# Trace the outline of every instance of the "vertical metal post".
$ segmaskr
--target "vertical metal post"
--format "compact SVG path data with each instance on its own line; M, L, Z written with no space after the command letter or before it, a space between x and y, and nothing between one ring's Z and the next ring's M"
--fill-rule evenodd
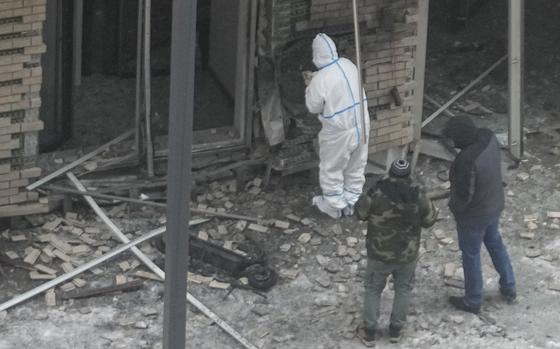
M141 103L142 69L142 55L143 49L142 45L143 31L143 0L138 0L138 8L137 31L137 43L136 66L136 85L135 108L135 145L136 151L138 155L138 159L140 159L141 149L140 134L141 112Z
M194 105L194 76L195 54L196 18L197 9L195 0L174 0L172 11L171 74L169 114L169 144L167 202L167 229L165 234L166 242L164 316L163 349L174 349L185 348L186 314L186 302L185 295L187 286L186 281L188 254L188 222L190 218L190 202L192 154L192 132Z
M415 55L414 79L416 82L416 88L414 97L413 116L413 128L414 149L411 162L411 167L413 174L416 167L421 148L421 138L423 111L423 107L425 83L425 72L427 48L429 17L429 0L419 0L418 9L417 36L417 45Z
M75 89L81 86L82 76L82 53L83 31L83 0L75 0L73 12L74 12L73 29L73 84Z
M353 0L353 7L354 29L355 38L356 54L356 63L358 72L359 88L360 108L362 131L362 137L364 145L369 143L367 138L368 132L366 129L366 119L365 121L366 114L364 108L364 99L362 75L361 49L360 45L359 22L357 2L356 0Z
M149 178L154 176L153 147L151 129L151 0L145 0L144 17L144 78L145 88L144 92L145 114L146 149L147 157L147 170Z
M519 159L523 154L523 66L524 18L524 0L510 0L509 3L509 113L510 117L508 134L510 151L513 156Z

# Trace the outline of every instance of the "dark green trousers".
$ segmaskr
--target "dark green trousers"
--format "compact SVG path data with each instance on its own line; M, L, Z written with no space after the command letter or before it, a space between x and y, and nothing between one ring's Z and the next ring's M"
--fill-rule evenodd
M413 284L414 275L416 266L416 261L405 264L380 262L369 258L365 277L364 320L366 329L373 330L377 329L380 307L381 296L386 284L387 279L389 275L393 275L393 281L395 294L393 304L391 318L391 325L396 328L401 328L405 326L408 311L410 294Z

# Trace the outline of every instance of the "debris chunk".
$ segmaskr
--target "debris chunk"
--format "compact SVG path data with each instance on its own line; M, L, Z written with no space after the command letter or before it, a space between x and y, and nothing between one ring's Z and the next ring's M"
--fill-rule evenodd
M535 230L539 228L539 226L535 223L531 221L527 224L527 228L530 230Z
M233 250L233 241L227 240L226 240L223 245L223 248L229 250Z
M530 175L529 174L525 172L520 172L522 173L517 174L516 178L521 181L523 182L529 179L530 177Z
M558 280L554 280L549 283L548 288L550 290L560 292L560 281Z
M56 306L56 295L54 289L50 289L46 292L45 297L45 299L47 306Z
M159 281L163 281L155 274L150 272L142 271L137 271L134 275L138 277L152 280Z
M262 233L266 233L269 231L268 227L263 226L255 223L251 223L250 225L249 223L248 229L258 232Z
M130 263L128 261L124 261L118 264L118 265L120 269L124 272L130 269L131 269Z
M208 241L208 239L209 237L207 232L205 231L199 231L198 236L199 239L204 241Z
M291 249L292 245L288 243L284 244L280 246L280 251L284 252L288 252Z
M247 226L247 221L243 220L239 220L236 224L234 228L240 232L244 231Z
M521 232L520 235L520 237L524 239L533 240L535 237L535 233L533 232Z
M14 251L6 251L5 253L9 258L13 260L16 259L20 258L18 254Z
M56 270L41 264L38 264L34 266L36 269L46 274L56 275L57 271Z
M51 274L43 274L35 271L31 271L29 274L30 278L33 280L51 280L55 278L56 278L56 276Z
M456 271L457 266L453 263L446 263L444 267L444 277L448 278L452 278L454 275Z
M317 255L316 258L317 261L320 266L324 267L328 264L329 260L328 258L322 255Z
M92 250L87 246L82 244L72 248L72 254L76 255L88 253Z
M299 274L299 270L295 269L281 269L279 272L279 274L282 278L295 280Z
M228 234L227 228L223 225L218 225L218 233L223 236Z
M347 245L350 247L355 247L357 245L358 241L358 239L354 237L347 237Z
M295 222L300 222L301 220L301 218L296 215L292 214L288 214L287 216L286 214L286 218Z
M447 237L447 236L444 231L440 229L437 229L433 231L434 236L439 240L441 240Z
M57 249L66 254L72 253L72 246L65 242L56 238L55 238L51 240L50 243L55 249Z
M305 244L306 243L307 243L311 240L312 236L310 233L303 233L298 237L298 241Z
M69 292L77 288L76 287L72 282L68 282L70 283L66 283L60 286L60 289L64 292Z
M65 262L60 265L64 272L67 273L72 272L70 271L74 270L74 266L70 263L69 262Z
M74 278L72 281L72 282L76 287L80 288L84 287L87 283L86 281L80 278Z
M558 212L548 211L547 213L547 217L549 218L553 218L560 219L560 212Z
M277 228L282 229L289 229L290 225L290 223L285 221L277 220L274 222L274 226Z
M208 277L193 273L189 272L188 272L187 276L187 280L192 282L196 284L208 284L213 281L213 277Z
M134 323L133 327L137 329L146 329L150 326L144 321L139 321Z
M543 255L543 251L535 246L529 246L525 251L525 255L529 258L536 258L542 255Z
M45 223L42 227L42 229L50 232L54 232L62 222L62 220L61 218L57 218L53 220Z
M230 284L228 283L221 282L214 280L212 280L209 285L210 288L220 289L224 290L229 288L230 286Z
M533 222L538 220L539 218L538 212L533 214L527 215L524 216L524 222Z
M27 239L27 237L26 236L22 234L17 234L19 235L12 235L10 239L11 239L12 242L17 242L26 241Z
M122 274L117 274L115 277L115 284L118 285L122 285L128 282L128 277Z

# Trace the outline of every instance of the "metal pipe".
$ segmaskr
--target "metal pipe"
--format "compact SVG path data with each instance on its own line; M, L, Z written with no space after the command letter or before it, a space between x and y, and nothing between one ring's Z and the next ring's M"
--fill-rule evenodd
M502 57L495 63L459 92L452 98L431 115L422 122L421 127L424 127L448 108L467 92L471 89L495 69L503 62L508 58L508 53Z
M362 77L362 69L360 41L359 26L359 21L357 7L357 1L353 0L353 6L354 28L355 39L356 53L356 63L358 72L359 88L360 108L362 129L363 143L368 144L367 134L368 136L368 130L366 130L366 113L364 109L364 95Z
M152 231L137 239L123 245L89 262L77 267L73 270L24 293L19 295L0 305L0 311L6 310L39 294L52 288L66 281L74 278L78 275L110 259L135 246L159 235L165 231L165 228L161 227Z
M136 199L112 195L93 192L75 190L63 187L53 185L49 185L44 188L46 189L69 194L94 197L102 199L126 202L143 205L166 208L168 204L149 201L145 201L140 199ZM233 214L217 212L203 209L191 208L191 212L201 214L229 219L244 220L258 223L264 220L255 217Z
M142 62L142 55L143 49L142 45L143 29L143 0L138 0L138 8L137 31L137 41L136 64L136 74L135 115L135 142L136 154L138 155L138 159L140 159L141 149L140 135L141 111L141 104Z
M131 241L109 218L97 203L93 199L91 196L85 195L84 198L86 201L98 216L113 232L123 243L127 243ZM148 268L156 273L159 277L163 279L163 272L155 263L136 247L132 247L131 250L138 258L141 262L145 264ZM67 176L71 182L75 185L78 190L82 192L86 192L86 189L83 185L75 176L72 172L68 172Z
M246 348L251 349L257 349L235 330L194 297L188 293L186 293L186 297L189 302L211 319ZM98 215L115 233L121 241L126 242L128 239L104 213L103 211L90 196L84 196L90 205ZM135 247L132 247L132 252L154 273L163 280L165 280L165 273L156 265L142 252ZM77 186L80 191L85 191L85 189L79 181L72 173L68 173L67 176ZM181 276L186 280L185 276L187 271ZM182 256L183 258L187 258L189 256ZM187 234L180 234L187 237ZM180 296L184 298L184 293ZM166 260L166 266L168 263L166 258ZM167 246L169 247L169 242Z
M40 186L61 175L90 159L101 153L111 146L120 142L126 139L134 134L134 130L129 130L112 140L97 148L91 152L87 154L67 165L66 165L59 169L46 176L27 186L26 189L30 191L35 189Z
M145 0L144 23L144 73L145 91L144 95L145 107L145 117L146 139L147 167L148 177L154 177L154 157L151 127L151 59L150 55L151 49L151 0Z

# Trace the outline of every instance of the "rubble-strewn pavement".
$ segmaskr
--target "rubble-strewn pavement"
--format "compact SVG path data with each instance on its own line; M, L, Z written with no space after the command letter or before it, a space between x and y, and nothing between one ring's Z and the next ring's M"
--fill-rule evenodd
M337 222L319 215L308 203L319 188L304 175L283 178L274 177L269 190L260 190L260 180L237 184L227 179L196 190L195 204L250 215L287 222L262 233L238 225L237 221L216 219L193 228L193 233L221 244L230 244L249 239L264 249L271 264L280 274L280 281L267 295L268 299L246 290L235 289L225 300L226 290L208 287L210 279L191 277L188 290L260 348L361 348L361 344L352 333L359 322L363 289L361 277L365 266L364 225L349 217ZM557 322L560 277L558 256L560 251L560 231L558 219L546 217L549 211L560 211L560 190L557 157L528 144L529 158L519 169L506 171L507 207L502 220L503 235L511 254L519 285L518 304L508 305L499 297L497 278L487 254L483 253L486 299L481 316L457 312L447 305L446 296L460 293L462 272L453 221L443 201L437 202L443 219L423 234L422 254L418 266L410 316L405 338L400 345L388 344L386 330L377 347L433 348L559 348L560 344ZM57 299L56 306L48 306L44 294L0 314L0 348L159 348L162 331L163 283L146 279L143 289L135 292L80 300L64 301ZM36 263L52 268L60 275L63 269L82 263L118 245L104 225L96 220L86 205L76 208L77 216L70 214L63 220L59 213L22 220L22 227L1 235L3 250L17 252L20 261L33 251L28 246L42 250ZM120 205L106 207L112 218L123 231L133 237L165 223L161 212L151 208ZM234 348L238 346L232 338L189 306L188 315L188 346L203 348ZM99 271L85 273L72 285L86 287L112 284L117 274L138 279L137 272L144 269L129 252L102 266ZM29 281L29 272L2 265L1 298L5 300L44 281ZM447 167L445 163L424 158L418 171L428 187L445 186L434 174ZM71 266L64 265L58 256L50 257L45 252L51 232L60 241L54 243L60 249L70 247ZM385 290L381 325L387 326L393 292ZM199 269L197 265L193 272L226 282L232 281L210 268ZM161 255L149 244L143 244L140 249L161 263ZM24 235L24 241L11 242L12 236Z

